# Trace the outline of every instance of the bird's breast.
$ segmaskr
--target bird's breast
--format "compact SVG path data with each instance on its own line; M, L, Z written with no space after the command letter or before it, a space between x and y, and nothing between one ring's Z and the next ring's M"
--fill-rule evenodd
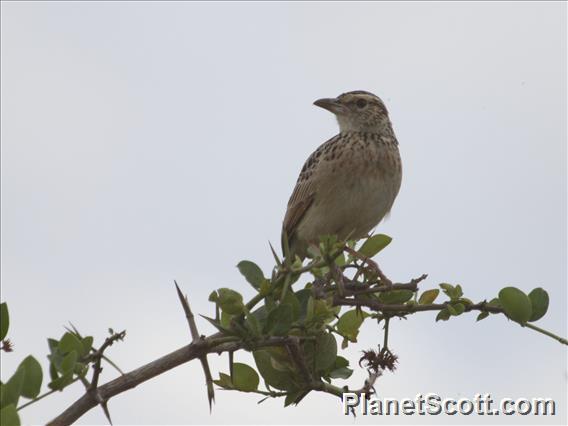
M336 234L341 238L345 238L349 235L353 238L361 238L377 225L391 209L401 184L401 163L396 140L383 140L369 137L346 141L332 153L331 149L319 164L317 189L314 201L298 231L309 240L327 234Z

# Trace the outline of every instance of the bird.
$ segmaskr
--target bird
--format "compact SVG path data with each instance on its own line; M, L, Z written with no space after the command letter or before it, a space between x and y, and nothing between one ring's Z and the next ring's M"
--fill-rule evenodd
M402 167L398 144L386 106L378 96L363 90L345 92L335 98L324 98L316 100L313 104L334 114L339 125L339 133L319 146L305 161L287 205L282 228L282 244L284 253L286 244L293 261L296 255L301 259L305 259L310 244L319 244L321 236L334 235L340 240L350 239L357 240L366 237L390 211L399 192L402 179Z

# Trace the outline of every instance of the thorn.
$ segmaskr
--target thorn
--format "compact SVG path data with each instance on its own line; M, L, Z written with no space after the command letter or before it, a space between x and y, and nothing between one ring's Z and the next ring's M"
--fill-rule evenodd
M277 263L277 266L280 267L282 266L282 262L279 258L272 245L269 240L269 242L268 242L272 253L276 263Z
M105 401L100 404L103 409L105 416L111 426L113 425L107 403L109 401Z

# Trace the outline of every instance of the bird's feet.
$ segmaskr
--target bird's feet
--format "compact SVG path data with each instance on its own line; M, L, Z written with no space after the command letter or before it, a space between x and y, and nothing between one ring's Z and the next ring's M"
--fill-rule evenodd
M380 280L381 284L385 286L386 290L392 287L393 283L382 271L376 262L364 255L351 248L352 247L345 246L345 251L354 257L361 260L365 264L377 275Z

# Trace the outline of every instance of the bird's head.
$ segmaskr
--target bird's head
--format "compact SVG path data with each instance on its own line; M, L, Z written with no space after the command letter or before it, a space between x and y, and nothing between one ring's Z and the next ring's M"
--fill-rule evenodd
M386 131L392 130L386 107L379 97L371 93L364 91L354 91L341 94L336 98L326 98L315 100L314 105L328 110L336 115L341 132L356 131L378 133L382 133Z

